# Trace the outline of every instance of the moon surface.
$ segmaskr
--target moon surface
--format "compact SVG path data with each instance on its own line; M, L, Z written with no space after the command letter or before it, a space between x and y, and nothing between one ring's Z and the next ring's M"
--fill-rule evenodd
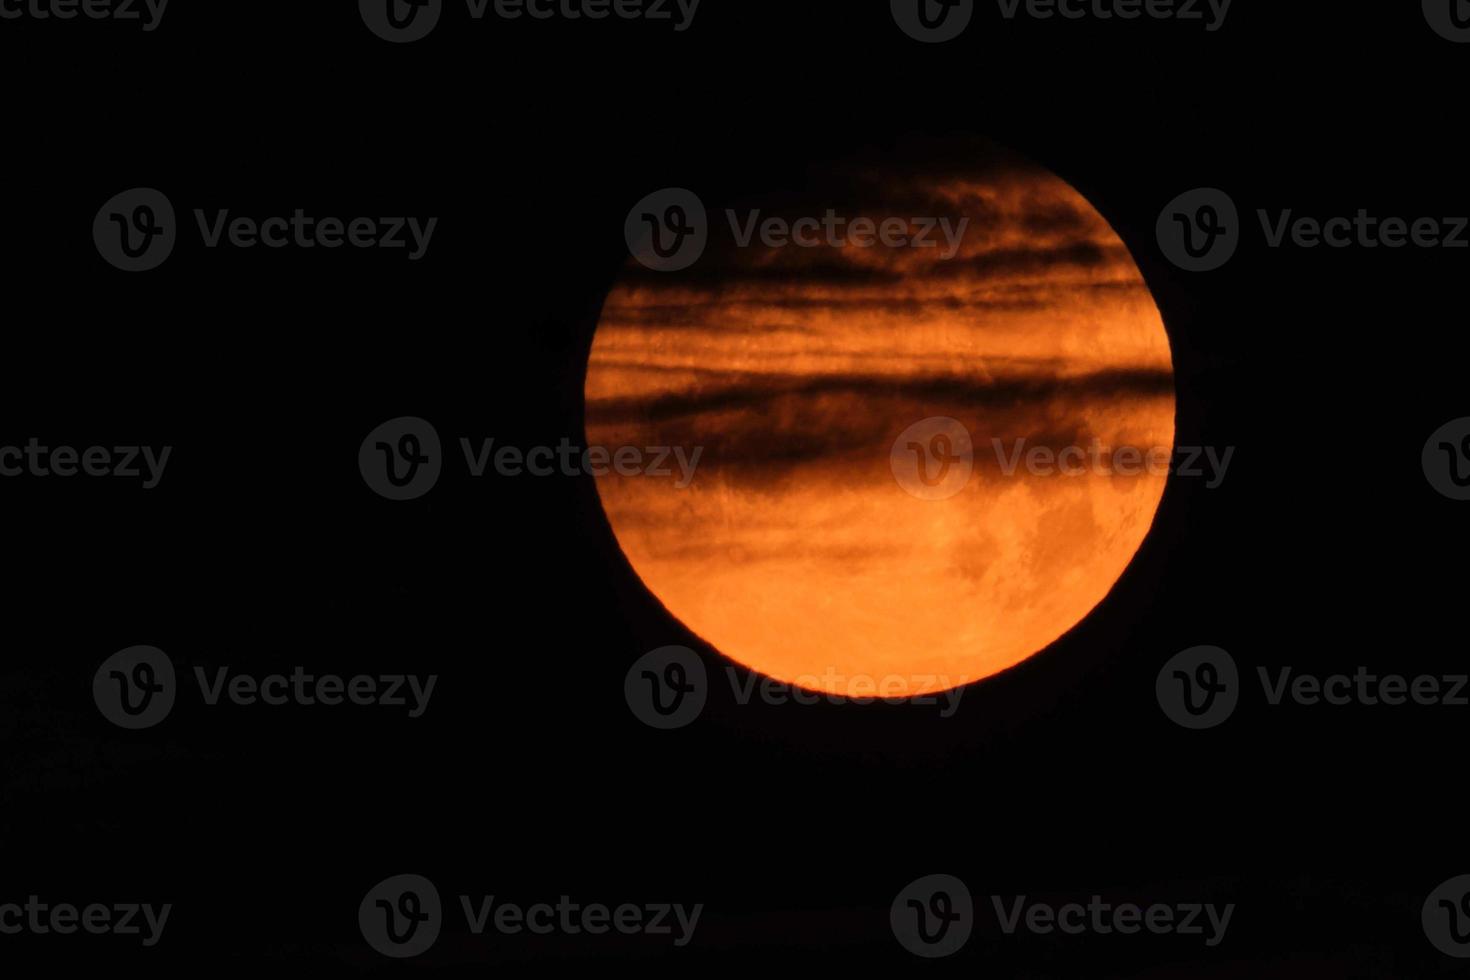
M813 691L855 697L911 697L973 683L1037 654L1088 615L1114 585L1147 535L1164 489L1174 436L1174 381L1168 340L1158 309L1124 243L1085 198L1052 173L984 143L853 158L811 171L805 186L746 206L709 208L707 250L689 269L660 273L631 261L606 301L592 345L585 387L588 445L639 448L646 465L664 448L699 457L687 481L671 454L663 467L611 467L597 477L597 490L618 543L638 577L674 617L725 656L763 675ZM806 222L801 245L763 234L750 220L840 217L854 233L843 240ZM856 219L901 219L913 244L899 246L856 233ZM918 245L927 219L947 219L954 247L937 224Z

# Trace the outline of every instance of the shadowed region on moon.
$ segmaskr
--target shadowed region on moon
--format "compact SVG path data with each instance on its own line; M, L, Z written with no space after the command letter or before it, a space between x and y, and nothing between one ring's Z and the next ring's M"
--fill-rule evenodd
M769 677L810 689L855 696L915 696L986 678L1040 651L1084 618L1117 581L1149 529L1165 485L1164 468L1113 465L1123 446L1166 457L1173 447L1174 389L1169 345L1158 310L1123 242L1079 194L1054 175L990 147L972 145L940 154L854 162L812 173L808 193L733 211L739 225L757 208L766 217L929 218L970 219L952 258L940 234L935 248L840 245L738 247L725 209L710 209L710 243L701 260L687 270L661 274L631 263L607 299L592 347L586 383L586 428L590 445L701 449L693 482L613 472L598 477L597 490L620 546L639 578L676 618L724 655ZM1027 465L1031 450L1064 454L1068 466Z

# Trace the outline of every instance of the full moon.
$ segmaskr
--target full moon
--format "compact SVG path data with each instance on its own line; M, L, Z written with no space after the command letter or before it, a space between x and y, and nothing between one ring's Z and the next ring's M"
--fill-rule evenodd
M597 491L618 543L635 573L670 614L727 658L770 678L815 691L859 697L910 697L954 688L994 675L1041 651L1087 616L1116 583L1148 533L1164 489L1174 436L1174 383L1169 344L1159 311L1124 243L1092 205L1060 177L987 144L950 145L848 160L813 169L804 188L745 205L708 209L705 251L689 267L665 272L631 260L604 305L590 354L585 387L587 443L626 461L597 475Z

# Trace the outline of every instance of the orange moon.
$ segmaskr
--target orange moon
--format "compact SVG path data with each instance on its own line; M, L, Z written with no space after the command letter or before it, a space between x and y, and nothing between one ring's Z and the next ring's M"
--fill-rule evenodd
M587 443L606 448L677 449L698 461L687 481L671 455L668 475L612 467L597 477L597 490L613 531L634 572L672 615L726 657L763 675L810 690L855 697L909 697L946 690L994 675L1041 651L1089 614L1115 584L1148 533L1164 489L1174 435L1174 383L1169 344L1159 311L1123 241L1078 191L1042 168L989 148L936 165L915 158L849 162L812 175L808 190L770 204L708 210L708 247L696 263L678 272L655 271L631 261L605 302L590 354L585 390ZM838 237L804 224L803 245L761 233L762 223L832 215L856 232L859 217L908 235ZM928 219L942 217L951 231L929 229L934 246L916 244Z

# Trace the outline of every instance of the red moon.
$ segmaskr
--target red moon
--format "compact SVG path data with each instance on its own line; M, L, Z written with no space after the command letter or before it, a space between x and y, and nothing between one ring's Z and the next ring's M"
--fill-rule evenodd
M631 263L608 297L593 341L585 387L587 436L591 447L677 448L698 462L687 481L670 459L671 476L610 470L597 478L598 493L618 542L636 574L674 617L725 656L761 674L811 690L858 697L905 697L945 690L986 678L1039 652L1088 615L1122 575L1151 526L1164 489L1174 434L1174 385L1169 343L1158 309L1123 241L1079 192L1049 172L996 150L963 164L868 160L814 174L808 193L778 205L709 209L709 248L689 269L662 273ZM760 232L762 222L829 218L842 219L846 241L804 223L803 245ZM895 232L885 243L857 233L859 218ZM926 224L942 216L949 228L930 227L931 247L917 242Z

